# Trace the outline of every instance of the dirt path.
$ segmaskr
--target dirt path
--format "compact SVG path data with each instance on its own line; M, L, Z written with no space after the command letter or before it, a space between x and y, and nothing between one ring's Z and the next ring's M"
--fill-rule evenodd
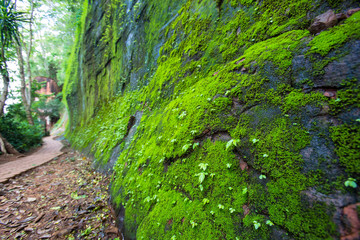
M107 190L109 179L93 170L91 166L91 161L68 147L63 148L64 153L51 161L10 179L4 184L0 183L0 239L114 239L122 239L121 235L115 225L114 215L113 211L108 203L109 197ZM39 152L51 158L50 154L45 148L36 152L35 156L40 156ZM41 164L38 157L32 157L32 164ZM20 165L24 158L18 162L18 168L25 169ZM54 144L52 139L48 144ZM7 164L2 164L2 168Z
M47 137L43 139L44 143L42 147L37 151L29 156L19 158L13 161L2 164L0 168L0 183L3 183L16 176L20 174L33 168L48 162L54 158L59 156L62 154L61 149L63 146L61 142L53 139L53 137Z

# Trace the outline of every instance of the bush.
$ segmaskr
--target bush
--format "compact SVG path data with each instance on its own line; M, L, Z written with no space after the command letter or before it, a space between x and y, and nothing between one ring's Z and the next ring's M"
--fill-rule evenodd
M43 134L44 136L43 128L39 122L38 122L33 126L28 123L26 119L26 115L21 104L13 104L8 109L8 113L4 117L0 118L0 131L4 138L16 148L20 152L24 152L28 151L32 148L41 145Z

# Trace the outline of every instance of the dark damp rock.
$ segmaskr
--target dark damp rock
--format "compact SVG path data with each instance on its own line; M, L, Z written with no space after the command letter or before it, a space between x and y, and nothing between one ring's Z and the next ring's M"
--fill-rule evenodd
M342 192L337 192L333 194L324 194L317 191L313 188L311 188L307 190L302 192L302 194L308 198L309 202L323 202L330 206L332 205L339 208L342 208L349 205L350 204L356 203L357 200L355 196L347 193L348 194L340 193Z
M298 87L299 87L304 84L307 85L303 87L308 88L311 86L305 84L307 80L309 80L311 78L312 74L312 67L311 63L308 58L305 57L305 55L294 56L292 63L292 69L293 73L292 73L295 80L295 86Z
M347 18L347 15L344 13L338 13L337 15L336 13L337 20L340 21L341 21Z
M314 19L314 21L309 28L309 30L312 34L316 34L324 30L334 26L337 24L338 20L336 15L333 10L328 10L328 11L318 16Z
M360 118L360 109L358 108L354 108L352 109L347 110L349 111L344 111L339 114L338 117L342 123L350 124L354 122L358 119Z
M315 81L315 85L318 87L322 86L335 87L340 87L340 83L345 79L360 78L360 41L355 41L354 43L346 47L349 53L343 57L335 61L328 64L324 69L325 73L324 76L320 82Z

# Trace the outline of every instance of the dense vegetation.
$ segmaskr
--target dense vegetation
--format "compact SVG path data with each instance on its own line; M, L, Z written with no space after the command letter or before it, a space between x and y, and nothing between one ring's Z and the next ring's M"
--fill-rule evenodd
M32 148L40 145L42 141L42 137L44 136L44 128L42 122L37 122L36 121L34 125L30 125L27 121L26 114L23 106L20 102L19 104L14 104L8 107L8 111L4 117L0 118L0 131L5 138L20 152L26 152Z
M33 80L37 76L45 76L56 81L57 85L61 88L64 81L64 73L74 39L75 30L81 11L78 0L59 1L55 0L50 1L30 0L19 2L4 0L1 3L1 13L0 18L2 51L0 62L2 77L2 86L1 103L7 102L4 115L0 113L0 132L3 137L19 151L23 152L39 145L43 135L48 134L45 130L45 118L49 118L54 122L59 119L62 108L62 94L58 94L55 98L51 96L38 94L36 91L45 86ZM22 117L25 110L26 118Z

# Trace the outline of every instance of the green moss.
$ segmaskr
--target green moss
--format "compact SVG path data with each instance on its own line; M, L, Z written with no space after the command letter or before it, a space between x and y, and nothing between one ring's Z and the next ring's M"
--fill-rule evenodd
M323 94L318 92L316 93L312 93L308 94L304 93L300 90L294 90L291 92L284 98L283 111L286 112L292 111L292 112L300 110L300 108L305 106L308 105L314 105L321 106L321 102L322 103L326 102L326 98Z
M360 143L360 129L359 124L352 125L344 124L343 125L331 127L331 137L334 142L336 146L335 152L338 156L343 167L345 167L346 172L350 174L350 176L358 175L360 171L360 147L359 149Z
M329 103L333 114L337 114L341 111L348 111L354 108L355 107L360 107L360 91L358 81L357 79L352 79L350 80L345 80L341 83L342 89L337 92L337 97L336 99L332 99Z
M312 54L316 53L324 56L328 54L332 50L340 47L350 39L356 39L360 37L360 34L358 30L356 30L360 28L360 12L356 12L342 24L334 27L322 32L318 35L314 37L314 39L309 43L310 49L307 54Z
M242 191L246 186L247 173L241 170L233 153L225 150L225 142L215 142L207 141L188 158L183 158L171 163L165 173L161 163L170 164L166 160L162 160L162 147L156 147L148 157L149 161L146 167L144 165L140 174L138 164L128 164L129 171L122 179L118 179L119 184L133 190L121 197L126 209L127 223L132 223L136 220L142 219L137 232L137 238L170 238L174 235L187 239L192 237L199 239L217 238L221 237L234 238L236 235L233 228L233 223L237 218L237 214L242 213L242 207L247 200L247 194ZM116 170L117 174L121 175L125 168L119 161ZM140 159L143 154L131 155L130 158ZM205 178L201 183L199 179L199 173L204 173ZM206 164L206 169L200 168L201 163ZM138 174L130 174L137 171Z

